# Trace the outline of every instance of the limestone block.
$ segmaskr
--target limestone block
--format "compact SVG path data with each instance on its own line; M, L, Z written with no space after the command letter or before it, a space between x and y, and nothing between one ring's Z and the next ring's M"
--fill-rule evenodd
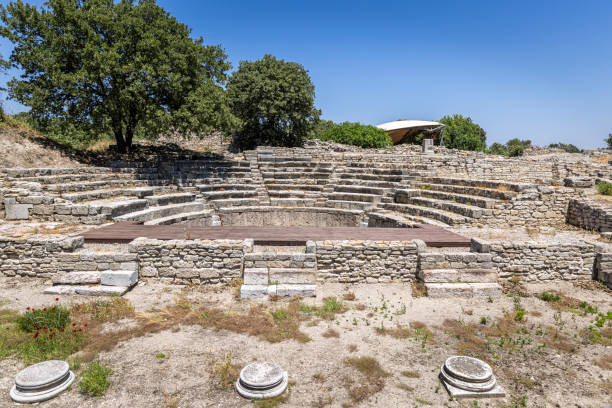
M100 277L100 284L107 286L121 286L128 287L132 286L136 284L138 280L138 272L133 270L121 270L119 271L105 271L101 272Z
M8 220L25 220L29 219L29 209L33 208L33 204L17 204L15 198L4 198L5 214L5 218Z

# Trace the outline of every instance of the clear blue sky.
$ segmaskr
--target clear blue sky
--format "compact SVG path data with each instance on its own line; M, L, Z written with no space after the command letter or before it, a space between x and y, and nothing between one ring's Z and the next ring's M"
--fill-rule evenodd
M376 124L401 118L433 120L455 112L470 116L487 131L488 143L505 141L514 137L533 140L537 144L556 142L572 143L584 148L603 147L603 140L612 130L612 1L406 1L235 1L159 0L159 4L179 20L192 28L194 36L203 36L206 43L223 45L235 68L240 60L255 60L268 53L287 60L299 62L309 71L316 88L316 103L326 119ZM0 52L6 57L10 51L10 45L1 39ZM5 102L7 110L13 112L24 109L13 102Z

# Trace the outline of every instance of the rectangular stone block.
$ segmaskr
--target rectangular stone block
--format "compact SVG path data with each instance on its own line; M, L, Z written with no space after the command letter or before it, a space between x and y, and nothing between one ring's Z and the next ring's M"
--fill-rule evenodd
M243 281L245 285L266 285L269 283L268 272L268 268L245 268L244 270Z
M136 284L138 280L138 272L134 270L121 270L119 271L103 271L100 275L100 281L102 285L109 286L123 286L128 287L132 286Z

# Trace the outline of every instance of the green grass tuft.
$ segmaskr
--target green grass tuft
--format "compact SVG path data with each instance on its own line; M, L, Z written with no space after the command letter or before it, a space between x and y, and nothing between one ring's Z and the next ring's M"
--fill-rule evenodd
M101 397L110 386L109 377L111 373L110 367L104 365L99 361L94 361L88 365L79 384L79 388L83 393L97 397Z

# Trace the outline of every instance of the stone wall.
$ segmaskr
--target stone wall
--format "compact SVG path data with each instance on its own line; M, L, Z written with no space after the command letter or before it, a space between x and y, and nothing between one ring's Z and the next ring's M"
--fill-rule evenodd
M608 287L612 289L612 253L599 252L596 256L595 265L595 277L600 281L606 284Z
M317 279L321 281L331 282L364 283L389 282L399 281L410 282L415 279L417 267L417 245L411 241L316 241Z
M143 238L137 238L129 244L130 252L137 254L139 261L139 271L140 277L158 278L167 282L204 284L227 283L233 279L241 277L244 252L249 252L253 242L249 240L174 240L166 241Z
M597 246L593 244L582 241L569 244L557 244L550 242L543 242L525 241L521 242L503 241L488 242L480 239L472 239L471 246L471 251L490 254L493 267L498 269L499 277L504 280L519 275L524 281L581 280L592 280Z
M320 207L304 207L290 208L284 207L262 206L259 207L253 206L249 207L231 208L231 207L219 209L218 213L221 220L221 225L226 226L301 226L324 227L336 227L349 226L354 227L359 226L362 216L362 211Z
M612 231L612 208L606 206L602 203L598 203L592 200L582 199L573 199L569 201L569 205L567 213L566 222L569 224L593 231L608 232Z
M50 277L59 272L61 272L80 262L65 257L83 245L83 237L77 237L45 238L14 238L0 237L0 276L9 276Z

